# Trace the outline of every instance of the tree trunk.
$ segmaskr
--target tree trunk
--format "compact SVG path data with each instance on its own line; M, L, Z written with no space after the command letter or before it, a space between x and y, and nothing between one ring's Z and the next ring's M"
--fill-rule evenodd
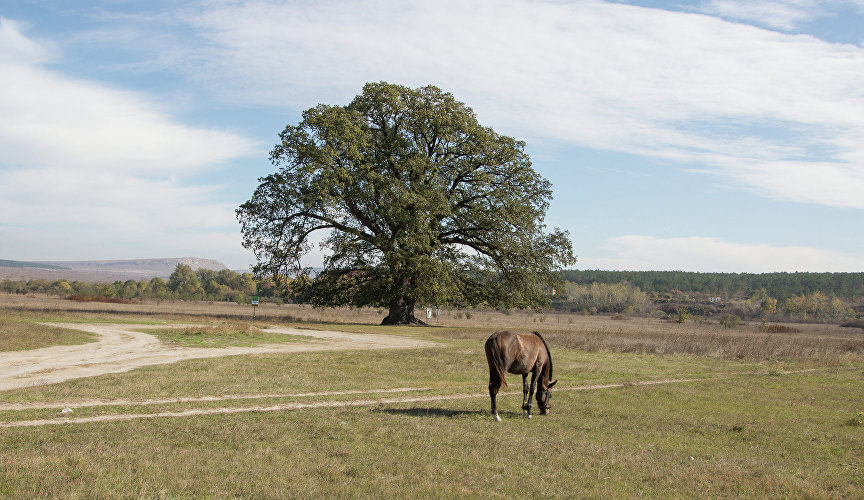
M398 297L391 300L389 307L389 315L383 319L381 325L407 325L411 324L426 325L426 323L416 318L414 314L415 301L406 299L403 297Z

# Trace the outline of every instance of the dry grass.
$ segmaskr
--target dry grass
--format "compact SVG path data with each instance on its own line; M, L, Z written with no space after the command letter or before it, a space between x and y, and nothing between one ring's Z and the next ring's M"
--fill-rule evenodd
M589 351L696 355L727 359L808 361L821 364L843 364L864 358L864 331L823 324L770 325L771 331L765 332L755 325L740 325L735 328L724 328L718 324L690 322L679 324L652 318L589 316L560 312L519 311L506 313L493 310L443 310L439 317L428 320L434 331L421 333L447 338L468 338L482 340L492 332L501 329L541 332L553 347L564 347ZM218 302L146 301L140 304L109 304L72 302L48 296L23 296L0 294L0 308L57 313L117 316L174 317L251 318L252 306ZM372 328L375 332L390 331L411 335L416 328L394 330L377 326L385 314L383 310L371 308L337 308L319 309L308 306L292 304L281 305L263 304L257 308L256 317L263 320L296 323L340 324L351 330ZM423 317L425 312L417 310L418 317Z
M96 302L116 304L129 304L140 303L140 300L127 299L123 298L113 297L89 296L79 295L71 295L65 298L67 300L79 302Z
M71 330L38 324L34 315L25 313L12 315L6 314L0 316L0 351L12 351L36 349L56 345L74 345L97 341L97 335L75 330Z
M717 325L682 324L635 318L625 322L603 317L583 317L572 325L560 326L548 325L544 328L529 328L539 331L553 348L568 348L594 352L612 352L658 354L681 354L713 357L723 359L804 361L824 365L846 364L864 360L864 335L857 331L851 331L832 325L804 325L778 333L763 333L751 325L728 330ZM443 329L442 335L457 338L473 338L481 341L498 327ZM516 325L513 329L519 331L527 330Z
M339 329L442 339L441 347L387 352L346 351L201 359L1 393L5 402L58 402L94 398L110 400L241 394L257 395L404 387L430 388L424 394L475 394L471 398L413 403L383 403L367 406L241 413L3 429L0 433L0 498L381 498L426 497L661 498L729 497L742 498L861 498L864 494L860 451L864 445L864 426L858 425L864 393L862 331L823 325L795 325L801 332L760 333L756 324L726 330L718 325L664 323L656 320L470 311L472 318L445 313L438 328L380 327L377 311L323 311L293 306L261 306L259 310L319 321L355 314L369 319ZM518 385L500 400L504 423L491 423L485 391L488 373L481 343L490 332L503 328L542 331L552 349L558 383L550 416L520 419ZM0 314L19 318L127 321L183 319L224 314L224 305L178 303L168 317L147 311L148 304L122 305L112 312L48 312L58 304L49 301L40 312L21 312L18 304ZM586 385L671 379L692 381L665 385L637 385L590 391L561 390ZM0 421L64 417L55 409L0 412ZM75 409L74 415L141 413L146 408L118 405ZM149 411L171 411L196 406L229 405L223 401L208 403L159 403ZM852 366L791 374L783 370L847 362ZM370 397L344 394L333 400ZM258 403L237 400L230 405L244 406ZM298 398L272 397L274 404ZM649 352L689 355L645 355Z
M788 325L774 324L769 324L767 325L763 325L759 327L759 331L763 333L801 333L800 329Z
M186 391L226 365L238 363L235 375L246 390L277 377L285 387L337 390L364 378L365 387L426 381L449 393L462 392L469 378L478 397L437 402L394 403L357 407L150 419L2 430L0 434L0 498L127 498L453 498L485 496L563 498L696 498L700 497L771 498L860 498L864 490L860 474L864 427L848 425L864 395L860 370L831 370L805 374L717 377L689 383L584 391L556 391L552 414L530 420L519 418L519 394L502 397L502 424L491 423L484 388L482 349L477 345L464 355L468 342L454 342L453 346L427 351L388 353L321 353L305 355L230 358L183 363L199 369L185 373L180 391ZM749 364L702 358L587 353L560 348L562 384L572 385L575 376L608 379L637 371L649 379L691 369L688 363L704 363L703 369L734 372ZM134 379L148 375L148 386L157 386L174 366L106 376L102 383L109 391L122 393ZM309 366L319 367L322 373L309 377ZM416 363L426 355L437 356L428 363ZM590 365L604 372L591 374Z

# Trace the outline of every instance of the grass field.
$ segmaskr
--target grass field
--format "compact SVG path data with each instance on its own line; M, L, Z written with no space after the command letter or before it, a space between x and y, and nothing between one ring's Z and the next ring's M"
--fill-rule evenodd
M188 347L211 347L215 348L237 346L248 347L266 344L307 341L309 337L296 336L270 332L253 325L225 321L214 324L190 327L162 329L140 329L145 333L149 333L169 343Z
M388 351L343 351L199 359L0 393L0 498L65 498L508 497L637 497L864 498L864 335L861 330L821 325L796 325L800 332L760 335L756 324L727 331L717 325L675 324L650 320L548 315L541 323L539 314L473 313L473 318L444 317L440 328L383 327L372 325L374 311L366 311L338 329L419 337L435 341L438 347ZM498 398L502 423L492 423L486 386L488 375L482 344L486 337L508 320L519 331L539 329L549 341L557 379L550 415L522 419L520 377L509 376L510 392ZM23 310L16 304L4 310L0 328L43 321L214 322L195 305L191 317L176 311L139 315L130 310L98 311ZM15 337L40 335L37 328L15 326ZM278 325L292 312L264 317ZM352 312L329 311L320 319L329 320ZM333 324L304 323L302 327L335 329ZM49 425L18 426L31 421L49 421Z
M20 313L15 315L9 314L3 314L0 318L0 352L36 349L56 345L74 345L95 341L95 335L84 332L42 325L36 321L43 316L36 314L26 314Z

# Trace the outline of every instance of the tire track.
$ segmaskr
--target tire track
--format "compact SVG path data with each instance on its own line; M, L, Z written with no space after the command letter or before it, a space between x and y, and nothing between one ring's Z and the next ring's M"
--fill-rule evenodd
M29 427L52 425L123 421L152 418L176 418L205 415L252 413L260 413L309 409L356 407L466 399L489 398L487 391L480 393L461 393L445 395L394 397L338 401L294 402L262 406L207 408L195 408L186 410L149 413L119 414L75 418L69 417L8 422L0 423L0 428ZM633 387L690 383L722 380L739 376L770 375L764 372L745 372L732 374L721 374L707 378L683 378L586 385L582 386L556 388L555 392L571 392ZM171 400L150 400L134 402L130 404L157 404L161 402L213 401L237 399L248 399L272 397L324 396L333 395L386 393L392 393L430 390L426 388L395 388L365 391L342 391L278 396L268 395L250 395L192 398L178 398ZM28 404L27 409L44 409L57 408L63 405L73 405L73 402L62 403ZM794 374L814 372L821 369L806 369L778 372L782 374ZM117 404L122 400L100 401L91 406L101 406ZM521 391L501 391L499 396L521 395ZM7 409L10 405L2 405L0 410ZM77 407L87 407L83 404Z
M0 411L12 411L67 408L83 408L109 406L141 406L197 402L209 402L254 399L299 398L308 397L319 397L364 394L385 393L418 392L429 390L428 388L409 388L403 388L360 390L329 391L287 394L242 394L218 396L181 397L173 398L136 400L130 399L100 400L95 399L89 400L49 402L21 403L0 403Z

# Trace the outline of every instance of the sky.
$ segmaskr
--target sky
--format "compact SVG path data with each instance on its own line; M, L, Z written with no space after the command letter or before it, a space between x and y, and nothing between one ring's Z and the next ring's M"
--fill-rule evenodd
M143 1L3 0L0 4L0 259L35 261L133 259L193 256L220 260L233 269L248 269L255 257L243 247L235 209L251 197L259 178L275 171L268 158L282 128L299 122L302 111L318 104L345 105L369 82L386 81L413 87L435 84L472 108L482 124L523 141L536 171L553 183L553 198L544 223L569 231L580 269L728 272L864 272L864 0L726 0L682 1L508 0ZM306 263L320 265L321 253L316 249Z

